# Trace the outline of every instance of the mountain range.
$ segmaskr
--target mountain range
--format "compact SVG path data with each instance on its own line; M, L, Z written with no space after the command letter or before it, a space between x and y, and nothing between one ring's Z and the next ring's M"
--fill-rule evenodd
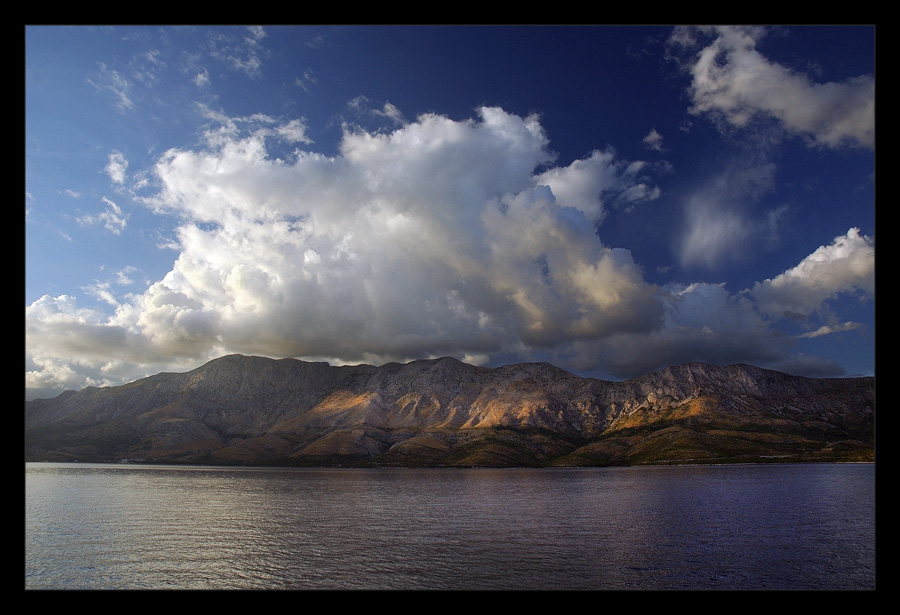
M186 373L162 373L120 386L67 391L54 398L25 401L25 461L133 462L286 466L585 466L696 463L875 461L875 378L805 378L743 364L721 366L692 362L621 382L580 377L545 363L522 363L493 368L473 366L449 357L383 365L332 366L321 362L228 355Z

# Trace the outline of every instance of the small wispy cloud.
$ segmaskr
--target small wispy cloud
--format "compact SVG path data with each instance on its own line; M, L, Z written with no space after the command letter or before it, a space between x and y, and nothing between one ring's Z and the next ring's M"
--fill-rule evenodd
M267 36L264 28L260 26L249 26L244 29L244 35L233 34L229 31L221 31L211 38L212 49L210 53L214 57L218 58L231 68L242 72L252 79L258 79L262 74L263 62L261 56L264 52L260 42Z
M82 224L88 225L101 224L109 231L118 235L126 228L128 215L123 213L121 209L117 204L106 197L102 197L102 200L107 206L106 210L98 214L79 217L78 221Z
M378 116L386 118L392 121L395 125L400 126L406 124L406 120L401 111L394 105L387 100L381 110L372 110L372 113Z
M115 150L108 155L108 162L104 170L112 181L117 184L123 184L125 180L128 162L122 153Z
M301 88L306 92L310 91L312 87L318 84L318 80L311 69L308 69L304 71L302 76L295 79L295 84Z
M210 83L210 78L207 69L203 68L201 71L196 74L192 81L198 87L207 87Z
M654 127L647 136L641 141L646 147L654 151L663 152L665 150L662 144L664 138Z
M264 39L267 35L263 27L258 25L251 25L246 27L249 32L249 36L245 39L251 44L255 44Z
M120 285L125 286L133 284L134 282L129 275L137 271L136 267L132 266L127 266L121 270L117 272L116 277L116 283Z
M850 322L846 322L838 325L825 325L820 327L814 331L802 334L798 337L803 338L814 338L839 332L855 330L859 329L863 327L860 323Z
M167 69L167 64L163 58L163 51L156 49L135 55L129 63L129 74L133 79L146 85L151 86L159 82L163 73Z
M687 195L684 206L685 220L682 232L676 243L676 249L681 266L698 266L713 270L745 259L750 245L758 245L759 240L772 232L771 224L779 219L776 215L765 216L748 205L773 189L776 168L773 162L747 166L744 162L730 166L718 175L709 179L701 186Z
M100 91L109 92L114 96L116 108L123 113L126 111L134 108L134 103L131 97L132 87L130 83L122 74L115 70L109 70L104 63L99 63L100 73L88 81L93 87Z
M94 284L82 287L82 291L88 295L96 298L114 307L120 304L110 290L110 284L107 282L102 282L95 280Z
M325 34L317 33L311 38L304 41L304 45L311 48L315 49L320 48L328 44L328 39Z

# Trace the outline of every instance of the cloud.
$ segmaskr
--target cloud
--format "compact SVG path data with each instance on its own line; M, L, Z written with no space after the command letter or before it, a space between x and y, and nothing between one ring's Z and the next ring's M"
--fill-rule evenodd
M123 184L125 180L128 163L123 154L117 151L114 151L109 154L107 166L105 168L106 173L113 182L117 184Z
M560 205L573 208L581 212L591 221L599 223L603 220L607 212L606 207L607 203L623 204L654 200L660 195L658 188L648 184L649 180L640 173L644 167L644 162L631 163L616 160L614 150L608 150L603 152L595 150L589 157L575 161L566 167L549 169L537 176L536 183L549 186Z
M329 45L329 40L327 36L321 33L318 33L310 39L304 40L304 45L311 48L316 49Z
M305 121L301 119L293 119L286 124L275 127L275 131L280 138L290 143L304 143L308 144L313 142L306 133L307 129Z
M824 325L813 331L800 335L801 338L815 338L834 333L860 329L863 325L853 322L848 322L833 326Z
M775 331L764 310L783 300L775 289L794 287L768 280L752 293L731 294L721 285L658 286L647 282L629 250L603 244L595 231L609 204L625 205L657 194L647 163L619 160L611 149L559 167L537 116L521 117L487 106L475 118L459 121L428 113L389 132L346 126L337 156L296 149L286 158L271 155L286 143L307 143L302 123L259 114L236 119L209 110L204 147L171 149L160 156L152 170L154 193L140 201L153 211L175 220L178 255L171 270L140 293L120 295L132 269L86 290L105 304L95 309L79 308L71 296L45 296L26 308L26 386L38 390L122 381L165 370L187 369L227 352L325 360L336 364L375 363L448 355L488 364L494 361L551 358L565 368L629 377L669 364L692 360L770 363L789 360L795 339ZM764 189L766 173L758 170L744 174L745 194ZM125 219L116 205L106 198L110 223ZM840 270L837 247L824 254ZM805 261L797 268L819 277ZM860 283L852 277L839 290Z
M377 126L377 132L391 131L404 126L408 123L401 110L387 100L380 109L371 107L369 99L365 96L359 95L349 101L346 106L348 119L345 120L344 129L351 131L371 129L363 127Z
M261 115L233 119L211 111L205 149L169 149L153 169L158 192L144 201L154 211L179 219L177 240L180 253L171 271L141 294L117 299L115 314L86 326L67 300L51 322L73 319L72 333L117 332L116 357L130 352L203 358L225 352L328 358L337 361L379 361L447 354L480 357L518 345L545 347L627 331L642 331L662 321L663 313L656 287L646 284L629 251L602 245L587 214L600 213L599 193L618 199L638 183L644 168L598 152L555 173L533 174L555 160L537 116L519 117L497 108L481 108L476 119L458 121L429 113L389 133L347 127L337 157L297 150L289 160L269 156L269 145L302 139L302 124ZM42 319L53 298L40 300L46 311L31 310L28 349L43 349L43 362L53 359L53 339L43 337ZM96 286L92 292L113 306L114 286ZM108 216L88 221L125 219L109 199ZM399 118L392 106L384 111Z
M114 70L108 70L105 64L100 63L100 74L95 77L95 80L88 79L89 83L98 90L112 93L116 101L116 107L122 113L135 107L131 97L132 85L122 74Z
M382 110L373 110L374 114L390 119L396 126L401 126L406 124L407 122L402 113L397 107L389 102L385 102Z
M654 127L642 141L647 148L654 151L663 152L665 150L662 144L663 137Z
M258 79L262 74L263 56L265 52L260 42L268 36L262 26L249 26L242 30L246 33L239 35L236 29L229 28L217 31L208 38L209 55L225 63L229 67L245 74L252 79Z
M207 87L210 83L209 72L204 68L194 76L193 83L198 87Z
M121 209L117 204L106 197L102 197L102 201L107 205L107 210L96 215L89 215L78 218L78 221L83 224L91 225L100 223L108 230L116 235L121 234L126 227L127 223L128 215L123 213Z
M861 75L843 82L815 83L806 75L769 60L756 49L757 42L766 34L766 29L757 27L703 27L699 28L677 28L670 39L670 47L690 54L685 66L692 78L690 93L693 103L690 113L709 116L725 125L740 128L747 127L760 118L773 118L788 133L801 136L820 146L834 148L848 146L874 148L875 83L873 75Z
M604 249L581 213L556 198L531 172L553 158L536 117L521 118L493 108L484 108L478 121L457 122L438 115L423 115L415 122L388 134L356 130L345 133L339 158L301 153L293 165L267 160L264 140L258 131L240 139L217 133L216 152L169 151L155 169L163 190L152 202L153 208L177 213L190 221L180 229L182 252L172 273L144 294L144 328L172 332L172 320L191 314L192 322L231 347L254 353L271 349L288 356L342 352L347 360L369 356L412 357L435 352L485 351L517 338L543 345L581 335L599 335L609 328L638 326L636 317L653 301L629 255ZM563 174L552 182L565 194L573 180ZM263 322L271 323L271 335L258 335ZM608 165L595 165L592 172L606 172ZM207 345L212 338L198 337L197 344ZM202 231L197 222L215 226Z
M247 26L250 35L246 38L250 44L255 44L265 38L267 35L263 27L256 25Z
M660 288L659 294L664 310L664 319L662 325L646 332L618 332L595 342L580 342L572 346L573 354L566 358L575 369L595 369L599 366L614 377L628 378L672 365L695 361L725 364L744 362L766 365L785 360L791 353L794 340L777 332L755 309L753 303L741 294L731 295L722 284L694 283L687 285L670 285Z
M135 55L129 63L129 73L133 79L149 86L156 84L160 81L161 75L167 67L167 63L163 59L163 52L159 50L152 50L147 52Z
M189 369L195 366L196 356L183 360L167 351L163 354L155 354L153 346L137 333L112 322L100 311L77 307L74 297L62 295L56 298L45 296L26 307L26 367L25 382L28 398L54 396L66 388L79 389L88 386L109 386L123 383L168 369Z
M102 283L98 281L91 285L82 289L89 295L91 295L107 303L112 306L118 306L118 302L114 296L110 291L110 287L109 283Z
M828 302L841 294L857 294L863 297L874 296L875 249L874 239L860 234L859 229L851 228L846 235L836 237L830 245L820 247L796 266L771 279L756 283L751 292L762 313L778 318L805 319L826 309Z
M771 369L807 377L827 378L834 377L841 377L846 375L846 370L833 360L824 357L814 356L810 356L803 353L795 353L783 360L772 362L766 366Z
M306 69L303 73L302 77L296 77L294 83L306 92L310 92L312 86L317 85L318 79L315 75L312 69Z
M735 165L728 168L688 195L684 203L685 223L676 246L677 253L682 266L701 267L713 270L743 259L750 243L758 244L769 234L778 221L777 211L760 218L749 204L773 189L776 168L772 162L755 166Z
M121 270L117 272L117 283L120 285L130 285L134 283L132 279L128 276L138 270L133 266L127 266Z

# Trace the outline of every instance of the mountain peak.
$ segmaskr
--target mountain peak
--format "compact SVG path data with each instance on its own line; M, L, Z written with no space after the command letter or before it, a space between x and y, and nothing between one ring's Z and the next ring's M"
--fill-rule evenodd
M874 450L874 378L812 380L745 365L718 366L691 362L619 383L580 377L546 363L518 363L495 368L476 367L447 356L396 364L333 367L327 363L228 354L187 373L156 375L124 386L70 392L53 399L26 402L26 460L112 461L123 458L172 463L245 463L279 465L586 465L783 460L869 460Z

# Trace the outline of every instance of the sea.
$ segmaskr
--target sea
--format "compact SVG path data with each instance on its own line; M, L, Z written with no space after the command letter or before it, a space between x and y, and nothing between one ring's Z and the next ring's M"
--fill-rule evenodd
M25 589L32 590L144 589L204 590L875 590L875 464L782 464L540 469L435 469L263 468L64 463L25 463Z

